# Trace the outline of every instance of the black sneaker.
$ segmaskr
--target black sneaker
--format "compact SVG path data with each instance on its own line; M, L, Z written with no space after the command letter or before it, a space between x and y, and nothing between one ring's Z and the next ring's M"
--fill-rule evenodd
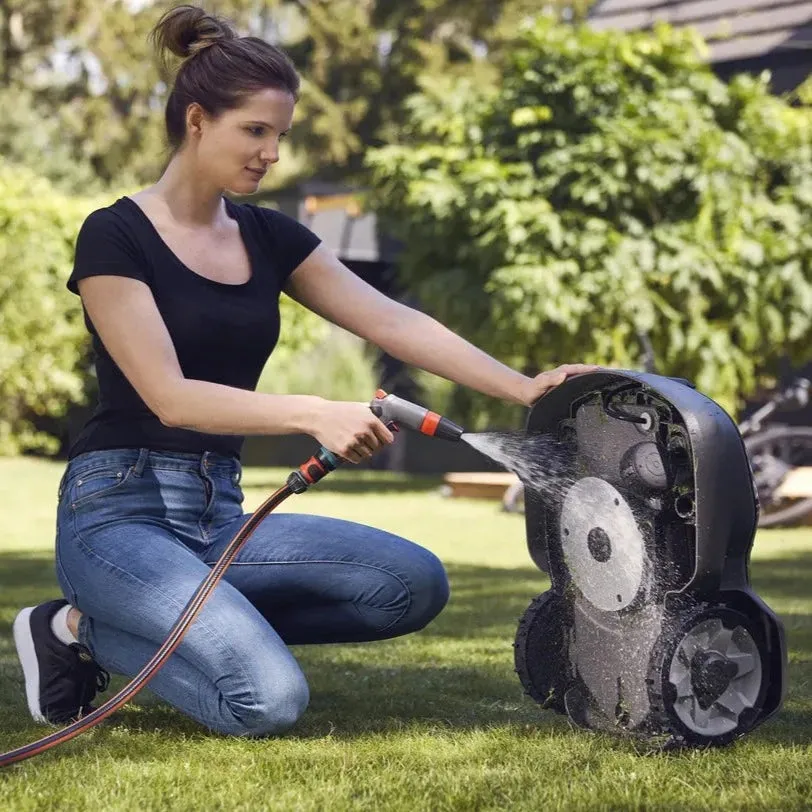
M90 704L97 692L107 690L110 675L96 663L86 647L78 643L66 645L55 636L51 628L51 619L58 610L67 605L67 601L60 599L23 609L16 617L13 626L13 634L18 655L23 669L28 707L35 721L59 725L81 718L94 709Z

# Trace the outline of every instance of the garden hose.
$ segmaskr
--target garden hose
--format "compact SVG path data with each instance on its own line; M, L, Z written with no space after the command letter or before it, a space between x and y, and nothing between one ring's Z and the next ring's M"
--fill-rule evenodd
M138 693L164 664L180 644L186 631L198 614L230 564L258 524L294 491L286 484L269 497L240 529L217 562L190 599L166 640L151 659L127 686L101 706L64 728L29 744L0 755L0 767L4 767L42 753L75 737L98 724L121 707Z
M199 613L228 568L261 521L293 493L302 493L340 465L344 461L322 446L318 452L289 475L285 485L276 491L255 511L230 542L207 576L192 595L165 641L138 674L119 692L98 708L67 726L38 740L0 755L0 767L5 767L42 753L77 736L98 724L133 698L154 676L180 644L187 630ZM456 440L463 432L462 428L422 407L378 390L369 408L392 430L397 430L399 422L425 434Z

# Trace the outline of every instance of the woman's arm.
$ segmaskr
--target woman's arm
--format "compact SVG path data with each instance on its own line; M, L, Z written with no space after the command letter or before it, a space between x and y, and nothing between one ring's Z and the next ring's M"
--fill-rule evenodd
M94 276L79 281L79 291L91 321L107 351L144 402L164 425L217 434L285 434L308 433L324 399L307 395L269 395L184 377L172 340L150 290L143 282L119 276Z
M164 425L215 434L265 435L303 433L311 435L328 448L353 462L359 462L381 446L393 441L393 435L364 403L330 401L315 396L265 394L184 377L170 336L148 286L143 282L119 276L94 276L79 281L79 290L86 310L107 351L148 407Z
M533 378L524 375L503 364L460 337L431 317L388 298L360 279L341 263L327 247L319 246L291 275L286 292L305 306L334 323L369 341L400 360L491 396L529 406L550 388L563 382L567 375L594 370L598 367L576 364L564 365Z
M171 338L151 292L144 269L146 260L139 245L121 219L107 207L91 213L84 222L77 238L74 268L67 287L79 295L96 332L113 360L147 406L164 425L220 434L279 434L311 432L326 401L316 397L266 395L184 377Z

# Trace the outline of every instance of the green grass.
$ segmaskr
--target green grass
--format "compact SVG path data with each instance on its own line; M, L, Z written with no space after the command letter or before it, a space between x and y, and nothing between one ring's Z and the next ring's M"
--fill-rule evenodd
M573 729L563 717L543 711L524 696L512 668L512 642L518 616L548 582L528 558L521 518L500 513L493 503L443 499L436 493L437 481L341 471L308 494L290 499L283 509L346 517L392 530L429 547L447 563L453 594L446 611L426 630L400 639L365 645L301 647L294 650L311 682L312 698L308 712L294 730L277 739L246 741L212 735L144 692L100 727L53 751L9 768L0 774L0 809L23 810L232 810L436 810L675 809L786 810L812 807L812 529L764 532L757 537L752 568L754 587L785 621L790 657L788 698L780 715L728 749L649 756L630 742ZM21 745L50 731L29 722L11 635L11 622L19 607L58 595L51 561L56 490L63 466L33 459L0 460L0 751ZM249 510L282 481L286 471L248 469L244 479Z

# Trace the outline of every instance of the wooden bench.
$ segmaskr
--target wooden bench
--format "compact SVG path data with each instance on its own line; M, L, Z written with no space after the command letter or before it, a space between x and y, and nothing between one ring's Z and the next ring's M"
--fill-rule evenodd
M776 493L780 498L797 499L805 499L812 498L812 467L803 467L791 470L784 480L778 488ZM808 526L812 525L812 513L809 513L799 521L798 524Z
M501 500L508 487L519 480L515 473L507 472L467 472L465 473L449 473L444 476L444 493L453 498L475 498Z
M778 488L776 494L782 498L808 498L812 497L812 467L800 467L789 472L784 480Z

